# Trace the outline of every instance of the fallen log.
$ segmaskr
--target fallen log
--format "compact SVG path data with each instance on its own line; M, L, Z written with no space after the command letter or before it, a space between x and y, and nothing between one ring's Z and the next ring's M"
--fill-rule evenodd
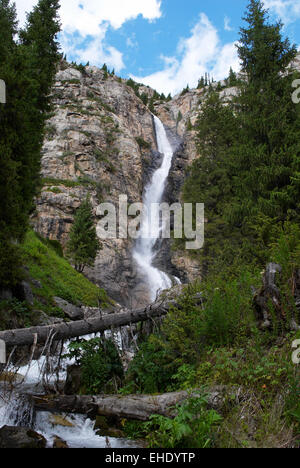
M74 396L61 395L39 396L32 395L34 405L36 410L51 412L58 412L76 414L84 414L94 418L97 415L135 420L146 421L154 414L162 415L168 417L175 417L174 407L178 404L182 403L193 396L199 396L199 392L203 394L203 390L194 390L192 394L186 391L175 392L158 395L132 395L126 396L114 395L82 396L78 395ZM212 409L221 410L228 399L228 388L219 386L213 389L208 393L207 397L208 407Z
M105 331L113 327L117 328L128 325L149 320L154 318L163 316L167 314L171 303L164 304L160 302L139 310L125 312L112 314L92 319L81 320L76 322L69 322L43 326L39 326L23 329L8 330L0 332L0 340L4 341L7 346L26 346L34 343L41 344L45 343L51 338L52 341L58 341L83 336Z

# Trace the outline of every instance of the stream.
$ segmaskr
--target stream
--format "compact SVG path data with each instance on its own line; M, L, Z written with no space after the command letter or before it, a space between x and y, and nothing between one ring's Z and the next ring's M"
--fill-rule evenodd
M122 439L99 437L94 429L94 422L83 415L68 415L69 426L63 426L54 424L50 414L46 412L35 412L28 396L32 393L44 393L41 377L46 358L42 356L38 361L32 361L31 365L22 367L18 371L18 375L26 378L12 389L9 389L7 384L0 383L0 428L5 425L29 427L46 437L48 447L52 447L56 435L66 442L70 448L135 448L140 446L138 442ZM141 225L140 234L133 252L133 256L141 273L147 280L151 301L155 300L159 291L169 289L172 285L172 279L165 273L152 265L157 253L156 247L162 228L159 221L159 211L158 207L151 213L152 206L161 202L172 163L173 151L162 122L154 115L154 121L159 152L163 154L162 166L155 171L150 182L145 189L143 199L145 208ZM65 380L66 374L66 367L72 363L64 359L64 368L60 373L59 380ZM50 383L52 377L48 375ZM152 217L154 212L154 224ZM116 343L121 341L117 338Z

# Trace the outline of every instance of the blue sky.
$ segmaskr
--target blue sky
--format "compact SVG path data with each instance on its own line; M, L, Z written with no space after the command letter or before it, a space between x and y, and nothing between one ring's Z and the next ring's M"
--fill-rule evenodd
M199 77L207 71L217 80L227 76L230 65L237 71L239 67L235 45L248 0L72 0L61 0L61 14L63 29L60 39L63 49L69 60L100 66L105 63L123 77L132 77L139 82L148 84L161 92L175 94L188 84L191 88L196 85ZM279 18L285 23L284 33L296 44L300 46L300 0L265 0L265 6L270 8L271 18L275 20ZM30 10L37 0L16 0L20 22L24 23L26 11Z

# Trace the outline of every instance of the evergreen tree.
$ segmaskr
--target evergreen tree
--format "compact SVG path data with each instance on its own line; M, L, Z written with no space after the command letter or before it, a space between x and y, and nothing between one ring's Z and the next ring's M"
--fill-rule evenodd
M1 166L0 181L0 247L1 251L0 270L0 288L7 287L13 284L18 278L18 268L21 261L18 257L18 249L17 244L22 240L27 228L30 213L33 208L33 199L39 187L39 180L41 152L44 125L49 104L49 93L53 80L57 55L53 53L52 31L57 30L56 26L52 28L51 23L44 9L45 21L47 25L48 46L45 29L40 30L39 26L43 23L43 17L36 14L46 2L41 0L34 10L34 16L28 16L27 26L20 34L20 40L17 44L14 38L17 32L17 26L15 6L8 0L0 0L0 77L5 81L7 90L7 103L0 106L0 162ZM51 5L57 2L47 2Z
M96 233L96 229L94 225L92 207L90 200L88 197L81 205L76 212L73 225L70 233L70 237L67 246L68 255L75 266L76 270L82 273L86 266L93 266L97 254L100 249L100 244Z
M238 52L241 60L244 79L237 82L239 90L238 96L224 107L216 93L211 92L208 100L202 107L196 127L198 131L198 150L201 157L193 165L190 176L185 183L185 201L202 202L206 203L206 215L208 219L204 255L206 264L223 259L227 264L234 261L241 254L246 262L255 261L263 265L267 258L267 249L275 239L285 222L299 222L300 212L300 145L298 136L300 131L300 119L298 106L294 105L291 98L292 82L295 76L286 69L295 56L297 49L281 36L282 23L273 25L269 23L268 15L260 1L251 0L247 10L246 27L242 29Z
M236 147L234 156L235 170L239 175L239 179L236 185L237 202L228 210L233 223L240 224L248 219L253 223L253 218L260 213L268 217L277 217L279 221L284 221L289 210L296 212L299 198L299 194L293 182L294 173L300 171L299 161L300 151L297 135L300 131L298 111L291 99L291 85L293 78L292 74L286 73L287 67L296 55L296 47L291 45L287 39L283 39L281 34L282 24L269 24L268 15L260 1L256 0L251 0L245 20L248 24L248 28L242 28L238 51L244 72L247 78L241 85L241 93L238 102L241 119L241 130L239 138L239 143Z
M223 217L225 206L232 201L233 173L232 175L229 155L238 137L238 122L232 105L224 106L217 92L212 91L203 105L195 126L197 133L197 149L200 156L193 164L184 186L183 196L186 203L205 203L205 214L208 221L205 228L205 243L204 248L200 253L202 257L202 264L205 271L217 258L219 265L224 258L228 262L235 257L238 240L231 225Z
M57 63L60 57L59 52L59 45L57 39L57 35L60 31L60 23L58 13L60 7L59 0L39 0L39 2L27 16L26 26L20 33L21 42L27 49L33 76L39 82L39 106L42 111L49 111L49 94L52 86Z
M200 80L199 79L197 89L201 89L205 87L205 81L203 75Z
M232 87L237 85L238 83L237 76L235 72L233 70L231 66L230 68L228 82L229 86L231 86Z
M149 99L147 94L146 93L142 93L140 97L145 106L147 106Z

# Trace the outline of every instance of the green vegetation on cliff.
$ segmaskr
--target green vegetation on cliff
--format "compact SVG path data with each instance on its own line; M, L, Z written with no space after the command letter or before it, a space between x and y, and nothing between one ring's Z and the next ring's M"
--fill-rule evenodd
M82 304L93 307L97 307L100 302L104 304L108 302L108 298L104 290L98 287L81 274L75 271L74 269L65 258L61 256L59 249L59 243L53 242L39 238L34 232L30 231L26 235L24 244L22 249L23 253L24 262L29 270L29 273L31 277L41 282L42 288L34 291L39 295L50 301L55 296L60 297L74 304Z

